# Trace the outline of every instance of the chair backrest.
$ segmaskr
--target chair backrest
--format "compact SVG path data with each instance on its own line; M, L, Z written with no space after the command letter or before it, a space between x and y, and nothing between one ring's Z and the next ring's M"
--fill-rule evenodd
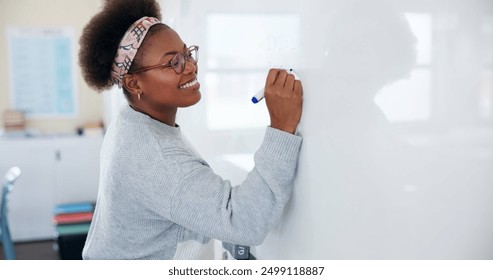
M2 193L2 195L0 213L2 215L2 219L3 221L3 216L6 215L6 205L7 197L9 193L12 189L15 182L18 178L20 176L21 172L20 168L16 166L10 168L5 175L3 182Z
M16 166L15 166L11 168L6 172L5 179L4 179L6 183L13 184L17 179L20 176L21 172L20 168Z
M15 253L13 243L11 238L7 220L7 202L8 196L13 187L13 185L20 175L21 171L19 167L14 166L7 171L4 178L2 188L2 195L0 209L0 239L4 251L4 255L6 259L15 259Z

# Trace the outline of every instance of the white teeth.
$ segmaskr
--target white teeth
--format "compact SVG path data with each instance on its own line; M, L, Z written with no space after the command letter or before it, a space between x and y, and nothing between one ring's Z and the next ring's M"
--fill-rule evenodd
M199 82L196 79L192 81L185 84L179 87L182 89L188 88L193 86L197 84Z

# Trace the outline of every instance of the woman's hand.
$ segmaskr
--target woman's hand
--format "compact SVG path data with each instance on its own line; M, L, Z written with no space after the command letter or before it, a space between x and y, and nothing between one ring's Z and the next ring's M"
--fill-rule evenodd
M271 121L270 127L294 134L301 118L303 94L302 85L299 80L295 80L295 76L282 69L271 69L266 79L265 92L265 98Z

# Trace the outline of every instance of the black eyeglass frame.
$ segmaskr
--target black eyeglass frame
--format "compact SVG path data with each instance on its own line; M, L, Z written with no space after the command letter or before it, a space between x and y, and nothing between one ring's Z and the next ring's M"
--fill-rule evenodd
M143 67L137 69L132 71L129 71L128 74L132 74L141 73L150 70L158 68L166 68L170 67L174 69L176 73L176 74L180 74L184 71L186 64L187 60L196 65L198 61L199 50L199 46L193 45L188 48L187 47L188 53L179 52L174 55L173 58L166 63L162 63L155 65ZM179 67L177 71L177 67L173 66L174 61L181 56L183 62L180 69ZM195 52L195 58L193 58L192 53Z

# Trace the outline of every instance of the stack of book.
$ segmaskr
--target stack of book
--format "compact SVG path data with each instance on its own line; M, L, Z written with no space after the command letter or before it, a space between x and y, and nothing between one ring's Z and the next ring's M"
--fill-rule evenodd
M82 259L82 251L92 219L94 210L94 203L86 202L80 203L73 203L57 205L54 210L54 221L56 228L56 234L60 257L62 259Z
M26 126L25 122L25 116L23 112L21 111L10 110L6 110L3 114L3 125L6 132L21 131L25 130Z

